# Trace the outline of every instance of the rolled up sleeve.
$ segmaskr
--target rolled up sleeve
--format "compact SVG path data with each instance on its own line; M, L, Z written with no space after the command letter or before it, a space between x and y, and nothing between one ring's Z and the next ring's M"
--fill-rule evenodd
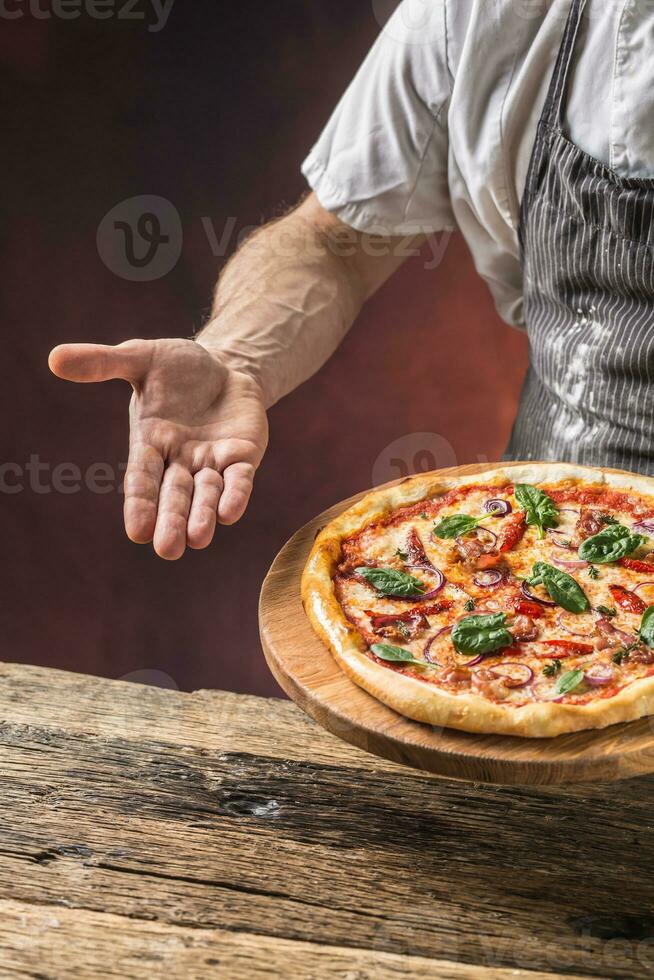
M448 145L447 118L451 89L451 78L447 62L445 0L403 0L386 25L302 166L303 173L322 206L359 231L380 234L430 233L454 226L448 190Z

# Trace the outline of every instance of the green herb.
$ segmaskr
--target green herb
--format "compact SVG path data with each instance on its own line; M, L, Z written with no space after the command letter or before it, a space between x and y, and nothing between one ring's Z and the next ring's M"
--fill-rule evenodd
M569 539L565 539L567 540L562 541L561 544L566 547L568 547L572 544L571 543Z
M477 518L462 514L456 514L443 519L433 528L433 533L436 537L446 539L451 538L455 538L468 533L473 530L485 519L492 515L485 514L481 517Z
M370 649L378 658L388 662L413 664L422 667L428 667L435 666L425 661L419 660L413 657L411 653L405 649L388 644L373 644Z
M590 603L585 593L576 580L566 573L544 562L536 562L533 567L531 579L527 580L529 585L533 586L541 584L556 603L569 612L580 613L590 609Z
M620 665L628 659L632 650L638 646L638 643L634 643L619 649L613 656L612 659L613 663Z
M553 677L558 675L561 670L561 661L557 659L552 661L552 662L544 667L542 672L545 676L549 677Z
M610 524L597 534L590 537L583 541L578 552L581 559L591 562L603 564L617 561L636 550L641 545L647 540L643 535L633 533L625 526L618 524Z
M408 625L401 621L395 622L395 627L400 634L406 639L409 639L411 636L411 631Z
M364 578L383 595L413 598L422 595L426 590L422 584L417 578L400 571L375 567L360 567L354 570Z
M475 603L474 599L471 598L466 601L464 605L464 609L469 612L473 611L475 607Z
M640 640L647 646L651 648L654 647L654 606L649 606L643 614L639 631Z
M454 647L460 653L468 653L485 654L501 648L510 646L513 642L513 637L506 627L506 616L503 612L486 615L475 615L463 618L457 622L452 631L451 636Z
M394 557L397 557L402 561L406 562L408 558L409 557L407 552L403 551L398 548L394 553Z
M559 677L556 686L557 693L562 694L568 693L575 689L582 681L584 677L584 671L579 669L574 669L566 672Z
M527 484L516 484L514 492L520 507L525 511L527 524L537 527L539 539L544 538L546 528L556 527L559 521L557 505L545 492L534 486Z
M592 565L590 565L587 571L588 575L591 579L596 580L599 578L599 570Z
M615 616L617 613L616 607L608 607L604 605L599 605L595 608L605 616L610 618Z
M607 525L618 525L619 521L615 517L611 515L606 513L602 513L599 518L602 524Z
M428 517L427 513L423 511L419 516L422 519L428 519Z

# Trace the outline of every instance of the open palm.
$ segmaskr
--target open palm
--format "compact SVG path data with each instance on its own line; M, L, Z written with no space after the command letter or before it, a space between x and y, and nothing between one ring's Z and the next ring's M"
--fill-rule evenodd
M260 388L249 376L228 369L217 357L192 340L133 340L114 347L89 344L66 344L53 349L49 362L55 375L75 382L98 382L122 377L134 387L130 407L130 450L125 482L125 525L128 536L137 543L153 542L156 553L167 559L178 559L187 546L204 549L213 539L216 523L232 524L242 516L250 497L254 475L266 449L269 432Z

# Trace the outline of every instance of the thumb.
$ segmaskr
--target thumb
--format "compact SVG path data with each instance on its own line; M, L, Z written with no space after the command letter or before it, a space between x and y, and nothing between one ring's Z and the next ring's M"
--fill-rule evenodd
M134 383L138 382L148 370L152 353L151 342L142 340L132 340L116 346L92 344L65 344L55 347L50 353L48 361L50 369L54 374L63 379L82 383L107 381L113 379L122 379Z

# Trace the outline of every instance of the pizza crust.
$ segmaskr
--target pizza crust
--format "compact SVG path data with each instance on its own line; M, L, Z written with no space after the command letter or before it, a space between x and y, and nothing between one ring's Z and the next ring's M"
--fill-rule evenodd
M524 463L454 478L442 476L435 472L413 477L371 492L325 527L317 537L305 568L301 582L303 605L314 630L329 648L338 664L351 679L383 703L409 718L435 726L453 728L473 733L504 734L526 737L547 737L629 721L654 713L654 676L633 681L614 696L581 705L541 702L514 707L491 702L470 691L454 694L389 669L370 659L366 654L367 646L360 634L348 621L336 597L332 579L341 555L341 542L369 524L383 519L392 512L468 484L502 485L518 482L538 484L567 479L654 495L654 479L617 470L603 470L566 463Z

